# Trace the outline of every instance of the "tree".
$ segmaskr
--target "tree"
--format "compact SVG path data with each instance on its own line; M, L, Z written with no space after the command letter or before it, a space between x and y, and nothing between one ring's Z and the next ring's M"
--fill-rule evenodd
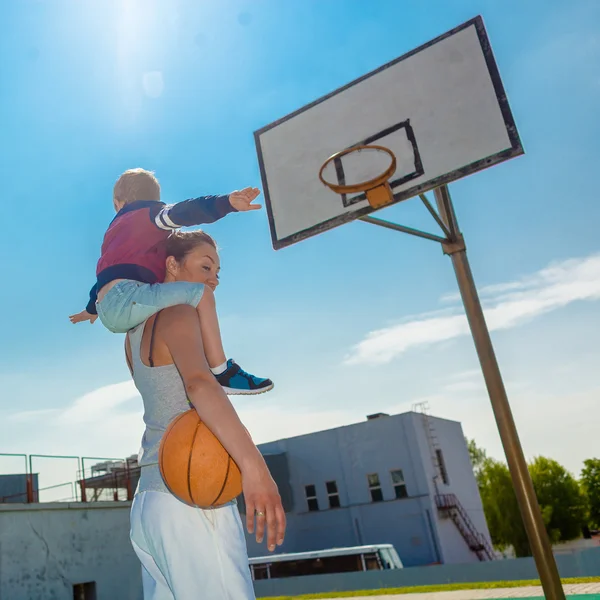
M586 497L579 484L570 473L556 461L543 457L537 457L529 466L529 470L540 506L547 531L552 542L567 541L579 537L586 518ZM485 515L494 545L501 550L511 545L517 557L531 556L531 550L518 506L510 473L506 464L490 458L481 458L486 452L479 451L472 460L477 465L476 474Z
M567 541L580 537L587 515L587 500L584 493L576 479L561 465L557 461L544 457L537 457L529 466L529 470L541 509L545 525L552 542Z
M589 504L589 519L591 527L600 528L600 459L596 458L584 460L584 467L581 473L581 484L587 496Z
M481 466L478 475L479 488L486 519L493 543L500 550L512 546L517 557L531 556L531 550L518 506L509 470L505 464L490 458L485 458Z
M470 440L467 438L465 438L469 452L470 458L477 481L479 482L479 475L486 459L487 459L487 454L485 450L477 446L475 440Z

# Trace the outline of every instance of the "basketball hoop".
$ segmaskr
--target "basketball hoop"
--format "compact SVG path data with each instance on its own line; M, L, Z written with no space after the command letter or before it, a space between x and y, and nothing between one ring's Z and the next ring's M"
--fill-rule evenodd
M371 207L376 208L380 208L392 203L394 199L392 190L389 184L389 178L396 172L396 158L394 154L390 149L383 146L373 145L361 145L345 149L329 157L323 164L319 172L319 178L322 183L338 194L348 194L364 192ZM328 164L349 154L355 152L360 152L366 150L371 150L380 151L388 154L391 160L389 167L383 173L372 179L354 184L349 185L332 183L325 180L323 174Z

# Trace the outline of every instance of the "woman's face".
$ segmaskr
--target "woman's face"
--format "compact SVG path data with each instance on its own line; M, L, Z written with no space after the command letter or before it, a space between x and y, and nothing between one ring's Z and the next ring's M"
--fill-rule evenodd
M169 279L172 281L186 281L194 283L201 283L206 285L214 291L219 283L220 260L216 249L211 245L207 243L202 243L197 246L182 259L179 263L172 257L167 257L167 270L170 275Z

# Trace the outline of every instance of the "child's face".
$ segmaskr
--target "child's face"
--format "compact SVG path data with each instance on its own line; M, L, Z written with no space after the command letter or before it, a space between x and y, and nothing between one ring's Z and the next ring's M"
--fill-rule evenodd
M202 283L208 286L214 291L219 284L220 259L217 252L213 246L207 243L203 243L187 254L181 263L176 263L175 276L175 281L186 281L196 283Z

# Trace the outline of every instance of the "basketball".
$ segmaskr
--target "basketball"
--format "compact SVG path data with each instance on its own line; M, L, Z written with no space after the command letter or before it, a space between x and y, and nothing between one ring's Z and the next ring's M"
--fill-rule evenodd
M242 491L242 482L239 468L217 438L200 419L196 410L191 409L175 418L169 425L162 438L159 450L159 467L164 482L173 495L186 504L200 508L218 507L236 498Z

